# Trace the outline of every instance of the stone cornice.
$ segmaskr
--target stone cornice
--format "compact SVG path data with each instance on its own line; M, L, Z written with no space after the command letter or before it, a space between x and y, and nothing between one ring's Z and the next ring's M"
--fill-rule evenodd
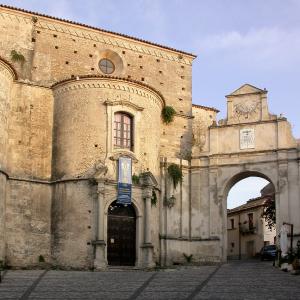
M209 129L215 129L227 127L234 127L247 126L258 125L268 123L274 123L278 122L287 121L288 122L286 118L280 118L278 117L273 119L267 120L262 120L258 121L246 122L227 124L221 124L213 125L209 126ZM226 120L227 122L227 119L223 119Z
M129 157L134 161L132 162L137 163L138 161L138 160L133 152L129 151L130 150L126 150L122 149L124 150L119 150L119 151L117 150L112 153L109 156L108 154L109 159L115 161L119 159L121 157Z
M53 85L52 88L54 91L54 95L57 96L65 93L72 90L87 89L99 88L106 89L113 89L117 91L123 91L146 98L152 101L161 107L165 106L165 101L161 93L149 86L136 81L117 77L108 76L104 76L85 76L64 80Z
M181 113L175 113L175 116L178 117L189 119L194 119L194 116L188 115Z
M196 242L209 241L219 241L220 239L220 238L216 236L212 236L207 238L197 237L186 237L182 236L182 237L170 235L160 235L159 238L165 240L169 240L186 241Z
M114 101L108 100L103 103L107 105L108 106L117 106L115 105L127 106L133 108L135 110L139 111L143 111L144 109L144 108L137 105L129 101L124 100L120 100Z
M255 161L243 163L239 162L233 163L221 163L217 164L213 163L214 164L197 165L192 165L190 168L191 171L196 171L200 169L210 169L214 168L217 169L221 167L232 167L244 165L247 166L260 165L264 164L268 164L272 163L277 164L283 162L283 163L294 162L298 160L299 159L288 159L284 160L272 159L271 160L267 160Z
M267 94L267 91L261 91L263 92L258 91L256 92L252 92L240 94L232 94L224 96L227 98L231 98L245 96L254 95L258 95Z
M221 112L217 109L213 107L210 107L196 104L192 104L192 107L198 108L208 111L213 111L217 113Z
M293 147L289 148L283 148L262 150L244 151L235 152L225 153L216 153L204 155L200 155L196 157L192 157L192 159L197 158L214 158L219 157L217 158L223 157L230 156L228 157L237 156L245 156L261 154L276 154L276 153L285 151L286 152L291 152L296 153L299 151L296 147Z
M39 17L34 27L67 34L77 38L81 38L90 40L104 44L116 46L124 49L128 49L136 52L142 54L150 55L155 57L172 61L183 64L191 65L193 60L196 56L193 54L178 50L140 39L123 34L116 33L91 26L75 22L33 12L5 5L0 5L1 10L0 14L1 16L10 20L14 19L18 22L24 21L27 24L32 23L31 17L34 15Z

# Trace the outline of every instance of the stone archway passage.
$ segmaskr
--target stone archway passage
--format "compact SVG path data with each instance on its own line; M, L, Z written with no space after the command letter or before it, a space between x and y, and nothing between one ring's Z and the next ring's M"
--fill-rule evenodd
M131 266L135 265L136 251L136 216L135 211L132 205L128 205L126 206L119 204L117 204L115 200L108 208L108 226L107 251L108 265Z
M227 261L227 195L232 186L240 180L252 176L262 177L273 184L275 195L276 217L276 232L278 232L283 223L290 223L294 225L294 235L300 235L300 186L299 141L293 137L290 125L285 117L268 113L267 91L246 84L227 96L227 118L214 123L209 119L212 122L205 133L205 119L209 117L205 108L193 106L193 114L195 118L193 122L194 134L198 134L193 151L191 163L191 175L190 220L184 222L190 226L182 231L189 230L194 246L198 238L203 247L201 253L195 246L194 254L199 253L201 260L212 260L213 254L215 260ZM168 249L178 247L179 239L174 241L175 230L169 230ZM174 219L168 218L168 224L176 224ZM252 254L252 245L248 244L248 253Z

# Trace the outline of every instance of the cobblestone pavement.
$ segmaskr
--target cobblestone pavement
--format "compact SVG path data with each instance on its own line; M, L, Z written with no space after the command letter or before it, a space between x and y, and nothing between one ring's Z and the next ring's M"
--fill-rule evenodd
M151 272L128 270L118 270L114 269L103 272L97 272L41 270L13 270L7 271L0 286L0 299L119 299L227 299L300 299L300 277L285 273L273 267L271 262L250 261L248 262L233 262L219 266L184 267L173 269Z

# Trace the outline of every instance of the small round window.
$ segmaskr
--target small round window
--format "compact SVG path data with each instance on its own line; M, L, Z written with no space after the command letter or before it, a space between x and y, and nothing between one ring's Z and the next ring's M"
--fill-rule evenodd
M99 61L99 67L101 71L105 74L112 74L114 72L115 68L114 64L108 59L104 58Z

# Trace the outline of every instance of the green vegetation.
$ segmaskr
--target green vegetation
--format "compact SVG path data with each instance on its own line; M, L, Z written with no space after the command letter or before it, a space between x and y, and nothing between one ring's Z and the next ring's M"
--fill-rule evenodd
M39 259L38 257L39 263L41 263L45 262L45 257L44 259L43 255L39 255Z
M32 16L32 18L31 19L33 23L37 23L38 19L36 16Z
M266 221L269 228L270 229L275 228L276 222L276 214L275 203L275 199L271 198L270 198L268 199L267 199L264 205L262 216Z
M176 164L172 163L174 164L170 164L167 169L168 171L168 173L173 182L174 189L176 189L177 184L182 181L183 176L181 168Z
M152 194L151 201L151 205L152 205L156 206L157 202L157 197L155 192L153 189Z
M12 50L11 53L11 57L12 61L16 62L20 62L22 64L26 61L24 56L20 53L15 50Z
M133 174L132 177L132 183L135 184L139 184L140 176L138 175Z
M193 254L189 255L188 255L184 253L183 254L184 258L185 258L187 263L191 263L193 256Z
M176 113L175 109L173 107L169 106L165 106L162 110L162 115L161 113L163 121L166 124L168 124L172 122L174 118L174 116Z

